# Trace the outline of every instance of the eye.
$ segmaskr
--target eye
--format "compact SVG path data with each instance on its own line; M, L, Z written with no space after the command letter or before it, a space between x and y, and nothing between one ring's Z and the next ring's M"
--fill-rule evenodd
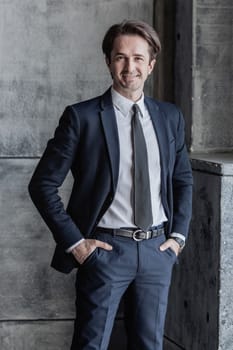
M143 62L144 60L145 59L141 56L136 56L135 59L136 61Z
M115 59L116 61L120 61L124 59L124 56L120 55L116 56Z

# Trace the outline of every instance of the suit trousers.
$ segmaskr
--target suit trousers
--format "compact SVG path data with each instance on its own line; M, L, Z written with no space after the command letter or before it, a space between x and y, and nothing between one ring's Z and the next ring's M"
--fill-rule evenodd
M77 294L76 305L76 318L74 326L74 332L71 350L107 350L115 318L121 298L125 292L125 317L128 345L127 350L163 350L163 335L168 295L173 265L176 260L176 255L170 248L163 252L158 248L166 239L164 234L151 239L138 242L130 238L116 236L106 233L97 233L95 238L113 245L113 251L108 251L98 248L91 254L77 272L76 289Z

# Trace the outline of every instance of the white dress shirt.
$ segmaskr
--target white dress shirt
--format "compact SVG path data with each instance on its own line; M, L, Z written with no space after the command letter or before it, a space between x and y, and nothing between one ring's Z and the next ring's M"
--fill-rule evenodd
M126 98L117 92L112 87L112 99L117 122L119 141L120 152L119 175L116 191L113 202L99 222L98 226L112 228L131 227L135 227L133 219L132 199L133 183L133 150L131 132L131 121L133 113L132 108L134 102ZM144 94L137 103L141 112L140 119L146 143L147 149L149 172L152 211L153 217L153 226L157 226L166 221L167 219L161 201L161 177L160 156L157 139L152 122L151 118L144 102Z

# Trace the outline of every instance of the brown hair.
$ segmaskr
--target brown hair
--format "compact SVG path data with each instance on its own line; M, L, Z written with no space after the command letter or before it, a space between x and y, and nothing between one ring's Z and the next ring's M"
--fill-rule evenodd
M161 50L161 45L159 37L156 31L148 24L142 21L130 20L126 20L120 23L112 25L108 30L105 35L102 44L102 50L106 57L110 63L112 48L113 50L114 41L118 36L123 35L138 35L147 41L150 49L150 56L151 60L154 59Z

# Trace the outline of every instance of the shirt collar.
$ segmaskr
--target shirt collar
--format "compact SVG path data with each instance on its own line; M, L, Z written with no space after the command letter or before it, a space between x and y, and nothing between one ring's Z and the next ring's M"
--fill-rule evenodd
M113 105L126 117L128 116L132 109L132 106L136 103L131 100L123 96L119 93L112 87L111 90ZM142 117L144 113L143 112L145 108L144 101L144 93L143 93L140 99L136 102L140 109L142 113Z

